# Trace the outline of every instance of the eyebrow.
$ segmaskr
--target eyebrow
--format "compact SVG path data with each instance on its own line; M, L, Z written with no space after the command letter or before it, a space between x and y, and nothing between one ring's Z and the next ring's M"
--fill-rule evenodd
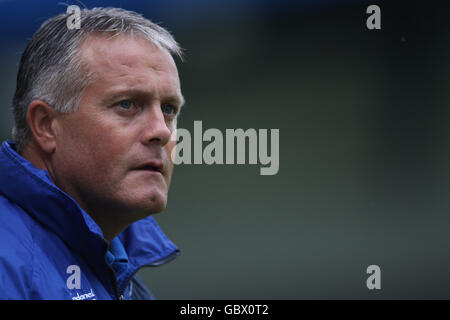
M154 96L152 93L138 89L125 89L123 90L119 90L110 94L106 98L102 100L103 103L108 104L113 103L117 100L121 98L132 97L138 97L144 99L148 99ZM172 94L165 97L162 101L166 101L177 104L181 108L185 104L185 100L184 96L180 93L181 94Z

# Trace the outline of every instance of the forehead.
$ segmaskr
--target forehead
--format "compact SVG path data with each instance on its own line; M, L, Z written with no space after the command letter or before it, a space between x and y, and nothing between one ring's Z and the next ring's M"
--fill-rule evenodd
M94 74L95 79L117 84L121 83L124 85L148 85L152 82L156 81L164 86L168 86L170 90L179 90L179 80L176 65L172 57L168 51L160 48L148 40L138 36L123 35L113 36L90 35L82 44L80 52L81 59Z

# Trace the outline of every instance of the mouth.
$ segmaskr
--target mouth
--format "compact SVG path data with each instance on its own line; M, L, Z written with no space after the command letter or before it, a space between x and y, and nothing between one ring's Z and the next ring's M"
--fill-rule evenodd
M163 172L163 164L159 162L148 162L150 163L145 163L133 169L133 170L142 171L148 171L158 173L158 172L162 174Z

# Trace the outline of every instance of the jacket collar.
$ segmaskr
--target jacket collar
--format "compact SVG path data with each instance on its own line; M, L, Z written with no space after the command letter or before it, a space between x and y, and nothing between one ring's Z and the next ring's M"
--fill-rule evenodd
M69 246L85 257L88 262L99 272L99 276L106 280L107 276L101 270L105 268L105 254L109 244L103 237L101 229L87 213L67 194L56 186L46 170L37 169L26 159L20 156L14 149L14 142L6 141L2 143L0 154L0 192L25 210L37 220L59 236ZM164 234L157 224L153 217L149 216L132 224L119 235L129 259L128 277L124 277L123 283L118 284L119 289L125 286L128 279L141 267L147 265L159 265L169 261L179 255L179 250Z

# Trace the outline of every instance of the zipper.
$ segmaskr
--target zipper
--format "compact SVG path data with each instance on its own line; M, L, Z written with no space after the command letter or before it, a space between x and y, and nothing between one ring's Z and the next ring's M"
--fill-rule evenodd
M146 265L143 265L138 268L132 273L130 275L124 285L123 289L120 293L117 282L117 276L114 270L108 263L106 259L106 253L109 248L109 242L105 239L102 238L106 245L106 249L104 253L104 261L107 267L113 276L112 280L113 284L114 292L116 300L124 300L124 293L129 283L133 277L138 271L144 267L157 267L161 265L169 262L175 259L180 253L178 250L163 258Z
M125 284L119 298L119 300L123 300L124 296L123 295L128 285L136 273L140 270L145 267L157 267L161 265L169 262L173 260L180 254L179 251L176 251L171 254L159 260L153 262L149 264L143 265L138 268L132 273L130 275L125 283ZM116 289L117 287L117 282L115 285ZM121 296L122 299L120 299Z
M101 237L102 240L105 244L106 245L105 250L103 255L105 264L110 272L110 277L112 273L112 281L113 285L114 293L116 300L124 300L124 299L123 295L119 295L119 291L117 281L117 276L114 270L109 264L107 261L106 256L107 251L109 250L109 243L106 239L102 238Z
M117 279L116 274L112 267L107 263L106 258L106 254L105 257L105 264L106 264L108 269L112 275L112 280L113 284L114 292L116 299L117 300L124 300L124 299L123 295L119 295L118 285L117 282L116 277Z

